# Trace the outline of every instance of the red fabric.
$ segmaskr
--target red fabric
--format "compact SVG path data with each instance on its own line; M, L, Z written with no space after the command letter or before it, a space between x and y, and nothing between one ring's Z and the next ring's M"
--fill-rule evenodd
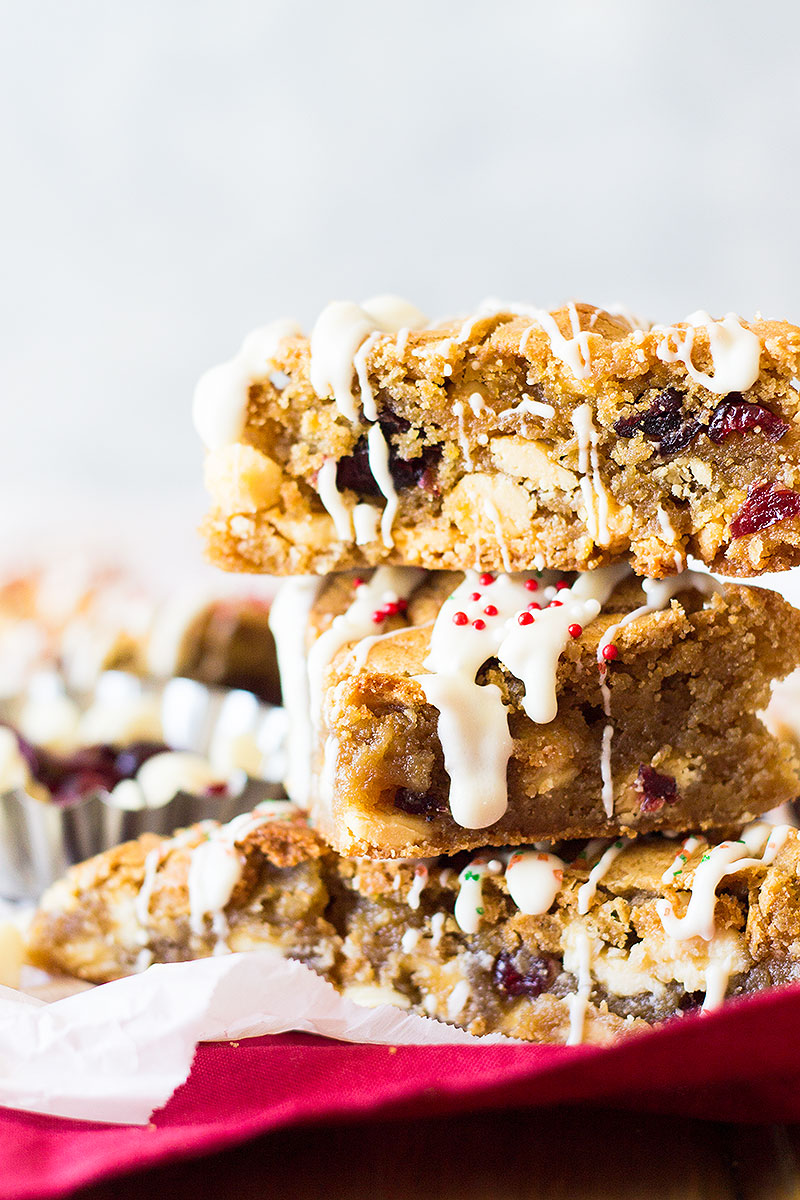
M129 1170L211 1152L275 1128L308 1121L444 1114L482 1107L537 1106L584 1102L742 1122L800 1121L800 989L799 985L730 1004L713 1016L685 1018L608 1048L531 1046L390 1047L343 1044L299 1034L199 1047L190 1077L148 1128L91 1125L0 1109L0 1200L42 1200Z

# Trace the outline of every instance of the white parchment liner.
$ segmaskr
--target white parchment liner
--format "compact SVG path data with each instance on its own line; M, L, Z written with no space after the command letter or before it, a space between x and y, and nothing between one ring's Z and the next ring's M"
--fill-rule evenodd
M162 1107L188 1075L197 1043L300 1030L350 1042L381 1044L467 1044L508 1042L501 1034L477 1038L460 1029L386 1005L371 1009L355 1004L304 965L268 949L164 965L153 965L141 974L105 984L48 1003L12 989L0 987L0 1105L43 1114L109 1123L146 1124L154 1110Z

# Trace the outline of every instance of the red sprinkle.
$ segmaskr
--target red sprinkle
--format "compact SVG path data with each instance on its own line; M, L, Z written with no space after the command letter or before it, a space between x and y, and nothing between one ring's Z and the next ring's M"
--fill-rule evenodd
M479 601L481 597L481 593L477 592L473 592L470 596L469 599L474 602Z
M618 656L618 648L612 642L604 646L601 652L603 658L607 661L614 661Z
M564 606L562 602L558 600L551 600L548 607L559 607Z
M468 624L468 616L462 611L457 611L452 618L454 625L461 626Z
M530 591L537 591L539 586L538 581L534 579L527 579L524 584L525 588Z
M364 584L364 579L360 577L356 577L353 582L353 587L358 588Z
M483 630L486 626L485 622L481 618L477 618L473 623L473 627L478 630Z
M531 602L526 606L530 611L541 610L541 605L536 602Z
M570 586L567 581L563 580L557 581L555 585L557 590L561 590Z
M496 606L490 604L485 607L484 610L485 615L490 616L496 616L498 611Z
M478 578L482 586L488 586L495 581L494 576L488 573L484 573Z
M399 612L405 612L408 607L408 600L402 598L397 601L397 608Z
M534 621L534 616L529 612L525 611L520 613L519 612L517 619L519 624L524 626L530 624Z
M379 624L383 622L386 618L387 614L382 610L377 610L372 614L372 618L373 623Z
M579 624L575 623L568 626L568 631L571 637L575 638L579 638L583 631L583 627Z

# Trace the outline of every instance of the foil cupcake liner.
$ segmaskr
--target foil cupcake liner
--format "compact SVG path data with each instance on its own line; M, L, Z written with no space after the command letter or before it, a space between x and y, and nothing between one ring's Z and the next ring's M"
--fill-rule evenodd
M221 748L245 744L259 760L259 778L248 776L242 790L235 795L191 795L182 791L160 807L131 810L117 807L108 793L94 793L70 802L47 801L20 788L0 794L0 898L11 901L34 900L72 865L145 832L168 835L176 829L210 817L225 822L267 798L283 798L286 718L283 709L260 702L252 693L209 686L184 678L173 678L161 686L121 672L105 672L90 693L69 694L83 712L93 705L118 704L144 697L158 705L163 741L170 749L194 752L215 761ZM0 719L13 725L26 696L0 706ZM63 685L51 676L48 686L55 688Z

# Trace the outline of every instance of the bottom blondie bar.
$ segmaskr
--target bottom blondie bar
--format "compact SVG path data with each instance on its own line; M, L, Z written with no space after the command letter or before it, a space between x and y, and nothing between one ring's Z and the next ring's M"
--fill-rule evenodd
M270 946L303 962L360 1003L391 1003L481 1033L497 1031L528 1041L604 1043L691 1010L716 1008L724 999L800 979L799 894L800 834L788 826L750 825L732 840L708 842L702 836L568 843L550 849L494 850L435 860L372 861L339 857L326 846L292 804L275 800L225 825L205 821L167 839L148 834L75 867L46 893L30 929L28 952L31 963L98 983L141 971L151 964Z

